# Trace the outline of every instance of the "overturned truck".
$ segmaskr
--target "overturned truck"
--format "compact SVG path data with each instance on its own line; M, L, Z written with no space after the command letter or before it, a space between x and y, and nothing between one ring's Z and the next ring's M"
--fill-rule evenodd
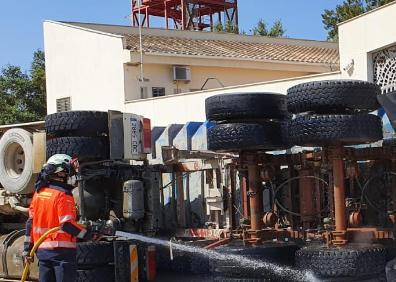
M6 235L0 238L3 262L0 267L0 277L17 279L22 266L20 255L23 229L35 177L47 157L58 152L79 157L81 170L75 195L81 220L106 235L100 243L85 242L78 245L79 278L90 281L125 281L132 278L130 252L135 245L139 254L139 277L141 281L155 279L155 256L158 270L179 273L207 274L215 281L296 281L309 278L276 273L276 265L285 265L303 271L307 270L322 279L337 281L384 279L386 263L396 256L394 239L396 194L396 142L392 139L383 140L381 118L371 113L379 108L377 96L381 93L376 85L360 81L320 81L297 85L289 89L287 95L272 93L236 93L213 96L207 99L205 131L207 151L178 150L168 134L165 142L155 140L158 136L154 128L151 132L149 121L139 116L117 112L65 112L47 116L46 122L2 127L0 143L0 194L1 232ZM161 237L183 246L191 245L215 251L219 256L205 256L189 253L187 248L173 252L173 261L166 246L157 246L157 254L153 255L151 246L114 235L115 230ZM191 209L192 176L198 179L199 219ZM267 267L255 262L270 262L273 267ZM33 269L31 279L37 278L37 270Z

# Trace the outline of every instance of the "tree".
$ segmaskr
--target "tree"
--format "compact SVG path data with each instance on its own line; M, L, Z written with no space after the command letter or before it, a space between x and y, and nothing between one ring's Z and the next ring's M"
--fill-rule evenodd
M336 6L335 10L330 10L326 9L322 15L322 21L325 27L328 32L328 40L334 41L338 40L338 30L337 25L342 22L364 13L368 11L376 8L391 2L396 1L394 0L346 0L341 4Z
M268 35L268 36L273 37L283 37L285 32L282 22L280 20L276 20L278 21L275 21Z
M253 31L253 35L267 36L268 34L267 26L265 22L261 19L260 19L256 27L254 27L252 31Z
M366 0L367 10L371 10L379 7L394 1L395 0Z
M222 23L220 21L218 22L214 25L214 31L217 32L223 32L224 30Z
M31 111L37 113L38 117L45 117L46 113L46 86L45 63L45 56L43 51L39 50L34 53L33 60L30 73L32 86L33 86L33 95L30 100L29 107Z
M225 24L225 27L221 22L217 22L214 26L214 31L217 32L221 32L234 33L238 34L239 33L238 26L233 22L228 20Z
M228 20L226 23L224 30L225 32L238 34L239 33L238 26L233 22Z
M285 30L284 30L282 22L279 20L275 21L272 27L268 30L267 24L265 23L263 19L260 19L256 26L252 29L253 35L265 36L276 37L280 37L284 36Z
M28 122L41 120L45 117L46 111L46 106L45 99L46 95L45 82L45 70L44 55L42 51L36 51L33 57L33 61L31 66L30 75L22 72L21 68L17 66L9 65L3 68L0 73L0 124L8 124L22 122Z

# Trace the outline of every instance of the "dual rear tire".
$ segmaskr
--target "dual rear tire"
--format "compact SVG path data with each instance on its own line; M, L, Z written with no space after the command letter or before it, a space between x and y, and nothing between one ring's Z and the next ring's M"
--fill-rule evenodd
M337 80L333 81L321 81L305 83L297 85L288 89L287 94L287 109L296 116L288 121L286 128L287 139L290 145L311 146L348 145L371 143L382 139L382 123L379 117L368 113L379 108L377 97L380 93L379 87L375 84L363 81L353 80Z
M206 117L215 124L208 131L208 150L227 152L252 151L266 151L287 148L295 145L307 146L350 145L371 143L382 139L382 127L381 118L367 113L378 109L377 95L381 93L379 87L372 83L354 80L335 80L333 81L319 81L300 84L288 89L287 96L273 93L241 93L217 95L206 99ZM293 113L295 118L290 118Z
M286 99L285 95L273 93L234 93L232 94L223 94L214 96L207 98L205 102L207 119L213 122L213 126L208 128L208 149L221 152L258 151L266 151L279 149L284 147L281 131L282 127L281 121L288 116L286 108Z
M52 114L46 117L45 127L48 139L47 144L47 158L55 154L65 154L78 158L80 162L91 161L104 160L109 158L108 123L108 116L106 112L90 111L71 111Z

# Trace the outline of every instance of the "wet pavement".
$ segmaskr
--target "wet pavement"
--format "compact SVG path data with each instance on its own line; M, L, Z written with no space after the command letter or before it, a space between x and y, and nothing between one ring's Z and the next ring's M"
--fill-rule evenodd
M170 273L164 274L159 273L157 277L156 282L213 282L213 278L211 276L199 275L190 275L178 274L174 274Z

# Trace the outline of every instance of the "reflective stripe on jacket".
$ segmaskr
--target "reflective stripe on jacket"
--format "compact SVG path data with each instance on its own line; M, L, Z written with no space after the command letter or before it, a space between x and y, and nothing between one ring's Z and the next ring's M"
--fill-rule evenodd
M32 220L31 238L33 242L37 242L43 234L52 228L57 227L69 222L75 226L78 226L76 222L76 209L75 202L71 193L66 193L51 186L42 188L34 194L29 210L29 216ZM67 232L60 230L60 231L50 234L39 247L41 249L68 248L76 248L76 238Z

